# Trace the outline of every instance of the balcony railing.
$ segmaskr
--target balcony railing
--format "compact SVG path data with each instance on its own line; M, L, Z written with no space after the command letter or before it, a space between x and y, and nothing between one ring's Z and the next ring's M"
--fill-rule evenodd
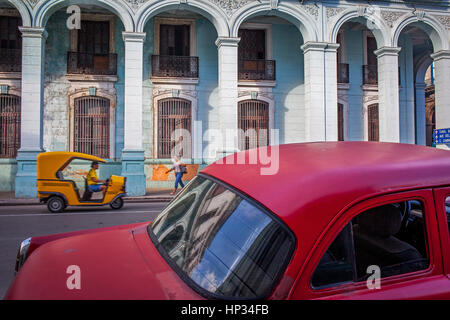
M106 54L80 53L81 52L67 52L67 73L70 74L100 75L117 75L117 54L112 53Z
M363 78L363 84L377 85L378 83L378 74L377 65L364 65L362 66Z
M349 64L343 63L338 63L337 66L337 82L340 83L349 83Z
M199 58L192 56L178 56L156 55L151 55L152 71L152 76L157 77L198 78L199 68Z
M20 49L0 49L0 72L21 72L22 50Z
M256 81L261 80L275 81L276 77L276 69L274 60L239 60L238 65L238 80L252 80Z

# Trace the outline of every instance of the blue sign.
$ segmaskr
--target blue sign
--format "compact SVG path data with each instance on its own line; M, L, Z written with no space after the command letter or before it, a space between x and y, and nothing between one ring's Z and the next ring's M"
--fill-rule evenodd
M445 128L447 129L436 129L435 128L433 137L434 137L435 144L450 144L450 128Z

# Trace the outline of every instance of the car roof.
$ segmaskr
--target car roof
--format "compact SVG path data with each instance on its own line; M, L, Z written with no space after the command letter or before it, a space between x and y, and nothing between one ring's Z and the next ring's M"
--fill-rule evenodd
M37 157L37 179L56 179L56 172L59 170L63 170L72 160L77 159L93 161L104 163L107 162L103 159L92 155L76 152L53 151L55 152L46 152L40 153Z
M261 203L286 222L289 227L294 229L306 220L320 220L328 223L348 204L378 194L435 186L450 185L450 151L408 144L373 142L317 142L313 143L301 143L272 146L249 150L225 157L222 164L218 161L200 171L227 183ZM262 168L268 168L271 164L248 164L250 158L258 153L270 154L275 152L279 153L278 170L274 175L260 175ZM245 156L247 164L231 164Z

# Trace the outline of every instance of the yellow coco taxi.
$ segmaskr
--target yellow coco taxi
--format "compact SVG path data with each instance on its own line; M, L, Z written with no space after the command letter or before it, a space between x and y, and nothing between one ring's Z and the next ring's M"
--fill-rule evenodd
M91 162L105 163L105 160L92 155L74 152L46 152L38 155L37 160L37 188L38 196L41 202L46 203L49 210L54 213L62 212L68 206L81 206L104 205L108 204L114 209L120 209L123 205L123 201L122 197L126 195L125 187L126 177L112 175L106 182L106 190L102 199L92 199L92 193L88 190L85 176L83 176L84 184L83 194L78 187L75 181L65 178L63 171L75 160L83 160Z

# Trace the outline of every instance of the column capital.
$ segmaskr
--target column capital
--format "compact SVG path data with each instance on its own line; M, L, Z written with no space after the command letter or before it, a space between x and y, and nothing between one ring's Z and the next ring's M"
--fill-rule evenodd
M47 38L48 34L45 28L37 27L24 27L20 26L19 29L22 34L22 37L33 38L41 38L45 40Z
M240 38L238 37L218 37L215 43L219 49L221 46L236 47L237 47L240 40Z
M401 48L399 47L390 47L384 46L374 51L374 53L379 59L379 57L388 56L398 56L398 55L401 50Z
M308 41L301 46L301 51L302 49L304 53L306 53L310 51L320 51L324 52L327 47L328 47L329 43L323 42L316 42Z
M144 42L146 37L146 33L144 32L131 32L123 31L122 33L123 41L128 42Z
M338 49L340 46L340 44L338 43L328 43L326 48L325 51L328 52L332 52L336 53Z
M431 57L434 61L438 61L442 59L450 59L450 50L441 50L439 51L434 53L430 55Z

